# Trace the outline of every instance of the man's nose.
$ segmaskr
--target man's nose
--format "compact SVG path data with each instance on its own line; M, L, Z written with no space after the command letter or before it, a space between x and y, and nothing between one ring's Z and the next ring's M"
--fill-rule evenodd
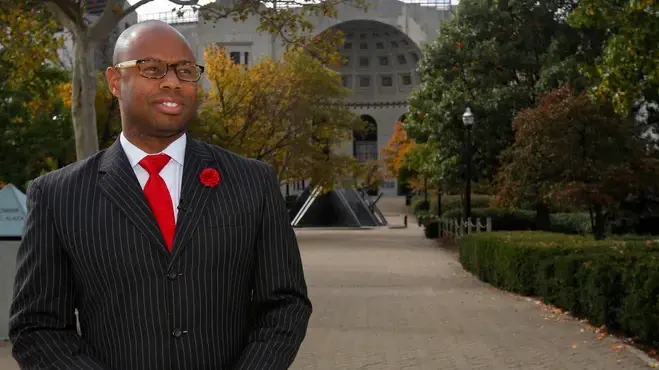
M180 89L181 85L181 82L176 74L174 68L169 67L171 68L168 68L167 72L161 81L160 87L164 89Z

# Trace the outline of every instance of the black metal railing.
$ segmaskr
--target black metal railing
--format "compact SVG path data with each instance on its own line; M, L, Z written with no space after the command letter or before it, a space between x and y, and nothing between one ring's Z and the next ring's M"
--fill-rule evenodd
M193 23L198 22L199 17L197 12L191 9L187 9L180 12L176 11L160 12L139 15L138 20L140 22L148 20L159 20L170 24Z

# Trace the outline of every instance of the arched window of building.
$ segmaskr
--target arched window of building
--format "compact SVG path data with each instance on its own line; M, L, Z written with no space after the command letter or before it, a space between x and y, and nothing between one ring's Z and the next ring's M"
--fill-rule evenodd
M378 133L376 121L369 115L362 115L361 118L365 124L365 128L362 130L353 132L353 156L359 161L372 161L378 159Z

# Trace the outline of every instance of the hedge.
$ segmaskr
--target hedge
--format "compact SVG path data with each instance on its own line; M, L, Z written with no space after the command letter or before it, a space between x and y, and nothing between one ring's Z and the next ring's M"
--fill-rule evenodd
M416 216L424 212L428 212L430 208L430 202L423 199L416 199L412 201L411 208L411 213Z
M523 232L498 232L470 234L461 238L459 242L460 261L464 268L486 282L503 289L530 296L538 296L544 301L569 311L577 317L586 317L594 326L606 325L610 330L620 332L648 345L659 345L659 241L635 241L615 240L595 241L586 237L533 231Z
M532 211L499 209L493 208L476 208L471 211L472 220L479 218L483 220L489 217L492 219L492 229L495 231L518 231L537 230L536 213ZM591 233L590 215L587 213L557 213L550 215L551 223L551 231L567 234L578 234L583 235ZM462 210L458 209L443 214L442 219L458 219L462 218Z
M425 201L425 197L421 196L422 197L416 197L412 200L411 209L411 213L417 216L420 212L427 211L428 213L437 214L437 197L428 197L429 201ZM462 206L461 196L457 195L444 195L442 198L442 213L444 213L455 210L462 209L463 205ZM488 208L490 200L490 195L472 194L471 205L472 203L472 208Z

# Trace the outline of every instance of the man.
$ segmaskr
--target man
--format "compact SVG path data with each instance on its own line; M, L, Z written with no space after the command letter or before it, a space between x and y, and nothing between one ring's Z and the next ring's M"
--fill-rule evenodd
M192 139L185 134L186 125L196 114L198 81L203 71L182 35L164 22L148 21L129 28L120 36L115 49L114 66L106 70L107 83L120 104L123 134L111 147L89 158L37 178L28 189L28 212L19 253L14 296L11 308L10 331L14 357L23 369L273 370L290 368L306 332L311 309L298 247L274 173L268 165ZM78 312L81 335L76 330L75 308Z

